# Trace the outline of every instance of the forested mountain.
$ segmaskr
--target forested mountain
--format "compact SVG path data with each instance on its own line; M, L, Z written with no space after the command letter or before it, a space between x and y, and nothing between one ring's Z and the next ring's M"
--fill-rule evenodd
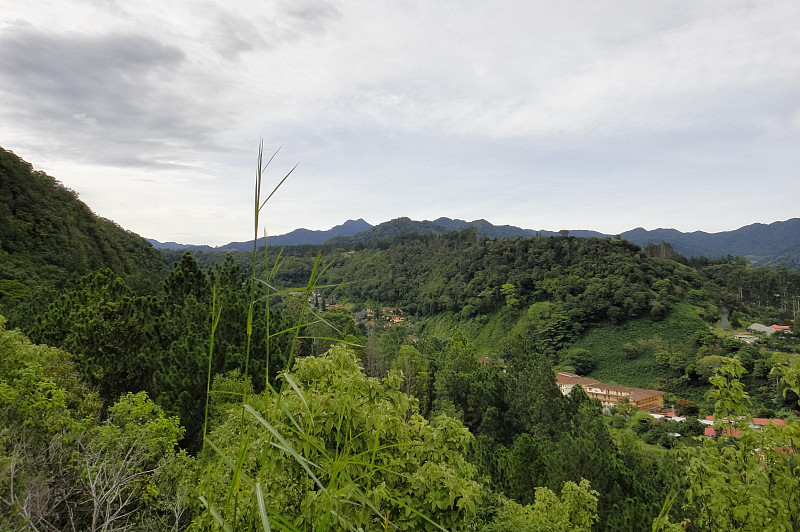
M800 268L800 242L788 248L783 252L770 258L763 259L760 263L760 265L775 267L781 265L794 269Z
M0 309L6 303L23 299L34 284L50 283L63 284L67 279L103 268L110 268L137 288L152 287L152 282L166 273L164 261L160 254L141 237L120 227L112 221L98 217L80 200L75 192L65 187L55 179L39 171L13 153L0 148Z
M699 231L684 233L671 229L658 229L649 231L639 228L622 233L622 238L643 246L650 242L658 244L662 241L670 243L677 253L690 257L704 256L712 259L728 255L746 257L756 265L785 262L779 259L792 248L796 248L800 241L800 217L784 221L779 221L768 224L754 223L735 230L713 233Z
M363 245L378 240L388 240L407 234L436 235L443 235L455 231L461 231L467 229L474 229L478 237L503 238L543 236L555 236L561 233L552 231L524 229L515 226L505 225L494 225L485 220L481 219L468 222L463 220L441 217L431 221L415 221L405 217L400 217L377 225L367 230L352 236L336 239L328 242L333 245L352 245L359 244ZM597 232L580 230L569 232L575 236L600 237L607 236Z
M716 233L708 233L700 231L685 233L672 229L647 230L638 228L621 233L619 237L644 247L649 244L669 243L677 253L686 257L705 257L712 259L729 255L745 257L756 266L782 264L795 268L800 262L797 247L800 243L800 218L767 224L755 223L735 230ZM361 246L377 240L389 240L406 234L439 235L471 228L476 230L477 235L494 239L503 238L545 236L559 236L563 231L535 230L506 225L497 226L483 219L470 222L442 217L432 221L415 221L403 216L371 227L363 218L356 221L350 220L327 231L312 231L300 229L270 238L270 244L276 246L311 245L330 244L336 246ZM149 240L156 248L210 252L249 251L252 247L252 242L234 242L220 247L183 245L172 242L165 243ZM571 236L609 238L613 236L590 230L570 230L566 233Z
M371 225L363 219L349 220L328 230L310 230L301 228L282 235L269 236L269 244L275 246L317 245L325 243L334 238L351 236L369 229ZM216 247L201 245L180 244L173 242L161 242L151 239L147 239L153 246L159 249L184 250L207 252L252 251L253 241L243 242L234 242L221 246Z

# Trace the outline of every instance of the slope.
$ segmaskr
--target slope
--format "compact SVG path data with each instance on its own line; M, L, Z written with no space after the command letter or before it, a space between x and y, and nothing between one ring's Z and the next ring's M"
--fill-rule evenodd
M120 227L112 221L98 217L78 198L76 193L43 172L34 170L33 166L10 151L0 148L0 306L23 298L28 288L36 284L52 282L60 285L73 276L108 267L128 280L130 285L144 290L166 271L161 254L141 237Z

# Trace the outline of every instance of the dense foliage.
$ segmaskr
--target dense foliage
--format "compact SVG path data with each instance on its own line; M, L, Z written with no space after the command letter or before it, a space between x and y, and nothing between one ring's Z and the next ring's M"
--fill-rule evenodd
M137 522L140 530L160 530L169 522L177 485L169 480L170 471L187 457L175 451L182 432L177 418L168 416L143 393L124 395L110 407L104 421L100 419L100 403L96 394L90 392L77 376L69 354L57 349L32 344L17 331L7 331L0 317L0 482L0 526L7 530L122 530Z
M363 375L352 352L338 347L325 357L299 359L294 372L282 374L283 391L253 395L240 386L243 397L218 401L206 451L193 458L175 449L182 432L175 417L169 417L143 393L124 395L111 406L101 422L97 397L80 384L67 352L30 343L17 332L6 331L0 319L0 418L3 428L0 439L0 522L7 530L79 530L250 529L257 523L269 523L281 530L338 530L343 528L421 530L587 530L595 520L596 494L585 481L565 484L562 498L545 488L538 488L536 505L522 506L482 485L464 453L473 436L457 421L440 415L430 423L418 413L416 401L399 390L402 375L393 372L383 383ZM216 391L236 389L220 378Z
M15 322L35 341L62 348L74 354L76 367L85 381L97 390L107 403L113 402L123 393L145 391L169 413L178 415L187 430L185 443L194 449L199 445L204 415L209 371L214 375L247 365L259 391L285 366L291 338L273 334L288 327L284 311L260 308L254 314L251 330L256 341L248 346L246 329L240 325L248 321L248 282L239 267L227 261L208 271L201 271L188 253L167 277L154 296L138 296L110 269L89 274L53 298L38 316L24 305L18 310ZM215 355L209 360L212 312L216 308L220 314L214 337ZM271 356L268 370L265 355L268 340ZM273 336L267 334L267 321Z

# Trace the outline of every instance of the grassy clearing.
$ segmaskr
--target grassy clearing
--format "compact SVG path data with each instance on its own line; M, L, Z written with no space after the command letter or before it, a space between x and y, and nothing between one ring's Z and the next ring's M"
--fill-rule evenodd
M646 388L659 388L703 405L708 385L681 379L682 373L659 364L651 352L633 359L626 358L623 353L623 344L660 337L668 349L674 351L696 350L692 343L697 330L709 330L709 325L699 317L696 307L683 303L676 305L663 321L654 321L646 316L616 325L607 322L596 325L590 329L571 347L587 349L596 361L596 367L588 376L607 383ZM497 356L519 317L519 313L505 309L489 315L463 320L453 313L442 313L426 321L424 334L438 338L451 338L455 330L460 330L472 343L478 356Z
M451 338L455 330L459 330L467 337L472 344L478 356L497 356L501 351L500 347L508 337L519 316L506 310L479 316L466 320L460 319L457 314L450 312L441 313L425 321L424 335L436 338Z
M697 330L707 330L708 326L696 313L693 306L686 304L678 304L663 321L654 321L647 317L638 318L618 325L608 323L600 324L589 331L573 346L587 349L594 356L597 366L588 376L605 382L637 387L648 387L657 379L675 380L681 376L679 372L659 365L652 354L640 357L632 360L625 358L622 347L624 343L650 339L656 336L660 337L671 350L684 350Z

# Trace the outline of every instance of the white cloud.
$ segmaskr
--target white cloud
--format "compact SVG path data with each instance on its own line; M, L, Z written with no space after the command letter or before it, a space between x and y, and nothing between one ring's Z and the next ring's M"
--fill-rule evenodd
M759 180L795 193L800 155L795 154L800 134L800 34L796 30L800 3L767 1L712 3L682 1L658 3L547 1L505 3L503 9L480 2L243 1L239 2L87 2L58 0L8 6L0 16L0 142L68 184L125 227L159 239L219 243L248 237L247 202L257 141L262 135L268 148L285 144L280 165L302 164L274 209L275 233L301 226L322 229L362 215L373 223L400 215L482 217L494 222L537 227L591 227L613 233L650 222L692 229L728 228L792 212L791 194L750 199L761 210L731 216L723 193L712 208L697 201L701 195L750 182L757 171ZM115 206L113 190L127 190L127 211ZM640 208L660 194L659 209Z

